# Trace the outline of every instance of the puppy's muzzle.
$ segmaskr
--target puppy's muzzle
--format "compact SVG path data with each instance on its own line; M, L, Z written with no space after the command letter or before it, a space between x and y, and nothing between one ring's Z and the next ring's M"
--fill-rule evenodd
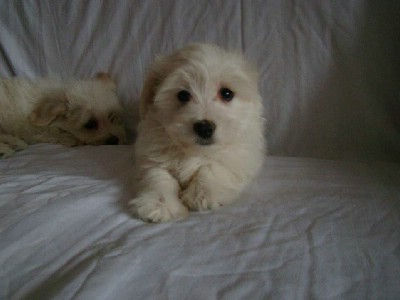
M194 131L200 139L199 138L198 143L202 145L206 145L211 144L211 139L215 131L216 127L215 123L211 121L207 120L202 120L194 123L193 128Z

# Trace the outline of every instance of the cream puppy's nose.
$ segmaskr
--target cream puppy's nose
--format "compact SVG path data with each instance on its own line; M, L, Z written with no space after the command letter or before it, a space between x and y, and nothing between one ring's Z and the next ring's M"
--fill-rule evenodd
M207 120L201 120L194 123L193 128L195 132L199 137L204 138L211 138L215 130L216 126L214 122Z

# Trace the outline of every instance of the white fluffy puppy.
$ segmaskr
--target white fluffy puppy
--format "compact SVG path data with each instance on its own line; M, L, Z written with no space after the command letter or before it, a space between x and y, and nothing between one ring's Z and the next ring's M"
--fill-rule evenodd
M155 62L147 77L142 94L140 112L141 117L136 144L136 155L137 173L135 197L128 204L130 209L141 219L152 222L161 222L186 217L188 209L195 210L216 209L234 201L245 186L257 173L262 165L265 154L265 141L263 135L262 101L259 92L257 74L247 62L239 54L227 52L217 46L205 44L193 44Z
M74 146L88 144L96 145L101 144L118 144L126 142L126 135L122 119L122 107L117 96L115 83L105 73L99 73L96 78L88 80L78 80L66 83L56 79L43 79L31 80L19 78L0 79L0 158L12 155L16 150L20 150L31 144L44 142L61 144L69 146Z

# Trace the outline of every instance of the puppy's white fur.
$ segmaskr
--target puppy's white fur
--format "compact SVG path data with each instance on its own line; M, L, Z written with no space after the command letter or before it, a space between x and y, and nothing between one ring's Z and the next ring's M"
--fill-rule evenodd
M183 218L187 215L188 209L195 210L216 209L232 202L238 198L240 192L259 171L265 155L265 141L263 136L264 120L262 116L262 102L259 92L257 74L241 55L228 52L216 46L205 44L194 44L165 57L159 58L154 64L147 77L142 94L140 111L141 119L139 124L135 152L137 167L137 173L135 197L129 203L130 209L143 220L154 222L160 222ZM194 131L194 124L200 120L208 120L215 124L215 132L205 143ZM220 94L221 88L229 88L235 95L231 101L225 101ZM178 93L183 90L190 93L190 100L183 102L178 100Z
M101 144L118 144L126 142L126 136L122 118L122 107L117 96L115 83L104 73L100 73L96 78L88 80L79 80L66 83L56 79L43 79L29 80L20 78L0 79L0 157L6 157L12 155L15 151L23 149L29 144L45 142L74 146L88 144L96 145Z

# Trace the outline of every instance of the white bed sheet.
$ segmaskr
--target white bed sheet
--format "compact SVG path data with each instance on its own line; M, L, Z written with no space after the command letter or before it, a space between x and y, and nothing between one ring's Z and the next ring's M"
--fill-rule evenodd
M268 122L267 136L271 155L262 172L237 205L213 213L193 213L187 221L149 226L128 215L122 204L131 196L132 146L83 147L71 149L48 145L36 145L10 159L0 161L0 298L9 299L343 299L400 299L400 167L398 163L356 163L300 158L277 157L284 156L400 161L399 41L399 1L339 0L333 1L271 0L211 1L187 0L115 0L99 1L1 0L0 5L0 76L86 78L100 71L107 71L117 80L118 90L130 116L129 121L132 126L137 122L137 104L145 73L156 54L165 53L191 42L209 42L242 51L260 69L260 86Z
M188 219L178 222L162 224L146 224L128 215L123 204L130 196L132 164L132 146L83 147L70 149L51 145L36 145L12 158L0 161L0 298L10 299L272 299L396 299L400 294L400 169L397 163L355 163L295 158L269 157L260 175L238 204L215 212L192 213Z

